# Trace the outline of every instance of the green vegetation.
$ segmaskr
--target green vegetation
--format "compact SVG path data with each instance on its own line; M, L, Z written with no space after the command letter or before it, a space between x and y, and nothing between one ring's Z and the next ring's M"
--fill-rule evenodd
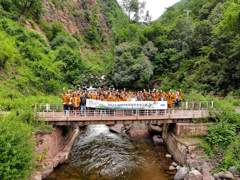
M222 146L222 148L226 148L234 139L236 135L236 129L235 125L228 123L220 122L215 125L209 128L209 132L206 138L206 141L212 146Z
M43 10L42 5L42 0L0 0L0 10L4 10L0 12L3 13L3 14L16 19L19 20L24 17L33 18L37 20L39 20L41 16Z
M22 122L14 119L0 119L0 145L1 143L0 150L0 175L1 179L5 180L10 179L26 179L30 174L32 168L33 162L33 152L34 146L31 139L32 135L30 127ZM17 126L17 131L16 129Z
M187 97L189 101L214 101L214 108L212 112L216 117L213 119L211 119L212 124L208 130L208 135L202 139L201 147L204 149L206 153L210 158L219 163L219 165L216 170L217 171L221 170L225 170L232 166L236 166L240 171L239 164L238 150L239 148L239 134L238 136L240 125L240 113L235 112L236 108L240 106L240 101L239 97L234 97L230 95L223 98L210 95L203 95L195 91L191 91Z
M141 25L135 26L130 25L127 36L126 37L130 36L125 41L133 43L137 46L143 47L151 44L150 49L152 51L151 55L147 54L146 55L154 66L154 72L151 77L150 81L161 80L164 87L182 88L186 91L193 89L197 90L206 94L209 93L221 95L227 95L230 91L239 96L239 85L240 80L239 67L239 45L240 39L239 20L240 6L239 1L232 0L226 1L190 0L188 1L182 1L167 10L165 14L158 20L152 23L148 26ZM189 14L186 13L186 9L190 10ZM131 31L135 34L131 35Z
M126 0L125 8L128 12L129 17L125 15L116 0L100 0L92 1L82 0L78 7L73 0L0 0L0 111L12 111L8 118L0 121L0 125L8 129L8 134L0 133L0 141L10 138L9 144L5 143L0 156L5 158L0 166L0 179L23 179L28 176L33 156L32 141L28 132L49 131L49 126L35 121L32 111L36 103L60 103L58 96L65 87L73 88L79 85L99 85L99 77L106 74L107 80L106 84L118 88L126 87L131 89L152 88L153 82L159 81L163 90L180 88L189 95L187 99L192 100L213 101L216 108L221 112L216 118L217 125L210 128L209 133L205 140L204 146L210 156L214 156L220 153L223 159L221 167L226 168L233 165L239 168L239 141L238 130L240 126L240 119L239 114L235 113L235 107L240 105L239 95L240 79L240 3L236 0L225 0L221 1L215 0L183 0L167 10L165 14L156 21L151 23L138 23L141 6L136 0ZM10 147L21 147L25 146L29 148L20 148L10 153ZM15 132L13 122L20 126L19 131ZM18 163L18 155L20 160L26 162L20 167ZM17 167L8 166L10 159L12 164ZM45 5L47 1L52 8ZM187 8L190 13L185 13ZM134 17L130 20L131 13ZM220 98L212 95L225 97ZM8 159L11 155L14 158ZM61 16L55 12L60 12ZM10 169L14 169L11 173Z
M87 26L75 33L70 33L64 23L57 22L57 18L52 21L46 21L44 17L47 10L43 0L29 1L22 0L18 1L12 0L0 0L0 98L0 111L12 112L5 118L0 118L0 159L1 163L0 168L0 179L28 179L33 170L34 160L40 158L34 155L34 138L32 137L37 131L46 132L51 131L51 127L42 122L36 121L34 114L35 105L41 103L54 103L61 104L59 94L66 88L71 88L78 85L89 84L97 84L96 78L110 71L114 56L115 37L119 40L125 36L120 34L119 27L124 30L129 23L128 18L124 16L116 1L99 1L93 6L87 1L83 1L83 9L77 9L73 2L69 0L62 1L56 0L47 1L54 5L56 9L64 11L65 15L71 17L71 20L79 24L83 23ZM106 24L102 21L106 20ZM113 38L111 34L115 34Z
M234 142L232 142L230 146L228 148L225 153L225 157L224 161L222 165L225 169L231 166L235 166L239 171L240 169L240 138L239 136L235 138Z

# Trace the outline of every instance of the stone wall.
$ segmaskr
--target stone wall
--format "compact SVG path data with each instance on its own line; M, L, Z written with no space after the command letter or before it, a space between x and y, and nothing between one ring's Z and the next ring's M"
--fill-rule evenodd
M176 136L182 136L186 137L197 136L203 136L207 135L209 125L211 125L211 123L176 123L176 125L174 129L174 132Z
M173 156L174 160L181 164L181 165L186 164L188 150L187 152L188 147L178 141L176 137L172 134L169 134L164 140L167 146L167 148L170 154Z
M200 136L204 135L207 131L207 126L208 128L209 124L195 124L179 123L173 128L174 127L168 128L171 126L167 124L165 124L164 123L162 136L165 143L169 152L173 157L175 161L176 161L183 166L186 166L196 168L202 165L207 157L204 152L204 151L199 145L201 141L202 140L198 138L186 137L186 135L190 136ZM177 129L179 131L176 133Z

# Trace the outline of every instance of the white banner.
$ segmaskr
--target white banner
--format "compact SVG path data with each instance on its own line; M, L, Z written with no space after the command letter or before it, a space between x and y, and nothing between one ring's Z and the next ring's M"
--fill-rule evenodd
M103 101L99 100L87 99L86 103L86 107L92 108L105 109L143 109L154 110L163 109L167 109L167 101L129 101L113 102Z

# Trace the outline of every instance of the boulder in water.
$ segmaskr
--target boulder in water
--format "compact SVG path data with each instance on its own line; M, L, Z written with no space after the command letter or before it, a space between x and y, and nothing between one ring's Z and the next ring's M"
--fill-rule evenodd
M146 124L144 123L133 123L129 129L128 131L128 135L132 138L136 139L137 138L141 138L148 137L149 135L148 128Z
M162 127L161 127L158 125L154 125L150 124L149 126L149 130L153 132L161 133L162 131Z
M123 132L124 126L123 124L116 124L114 125L109 127L110 131L121 134Z
M202 175L198 170L194 169L193 170L192 169L186 177L186 180L202 180L203 176Z
M159 135L154 135L152 139L153 139L154 144L163 144L163 140L161 136Z
M168 158L172 158L172 155L170 154L166 154L165 157Z
M228 171L224 172L221 172L214 174L214 178L217 179L234 179L234 177L232 173Z
M189 171L187 167L182 167L179 169L178 170L175 176L174 175L174 180L182 180L187 176L188 172Z
M170 167L169 165L169 170L171 171L176 170L176 167L175 167L171 165Z
M179 166L178 165L176 162L172 162L172 164L171 165L175 167Z

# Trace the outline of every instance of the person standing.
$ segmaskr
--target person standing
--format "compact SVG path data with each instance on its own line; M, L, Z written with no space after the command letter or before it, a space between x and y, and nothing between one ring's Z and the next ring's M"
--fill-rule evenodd
M62 100L64 112L65 115L68 109L68 99L66 91L62 96Z
M81 111L86 110L86 104L87 94L85 93L86 94L82 94L82 96L80 98L80 105Z
M173 106L173 94L171 89L170 89L167 95L167 98L168 108L172 108Z
M179 107L180 97L180 92L178 91L176 91L175 103L175 107Z

